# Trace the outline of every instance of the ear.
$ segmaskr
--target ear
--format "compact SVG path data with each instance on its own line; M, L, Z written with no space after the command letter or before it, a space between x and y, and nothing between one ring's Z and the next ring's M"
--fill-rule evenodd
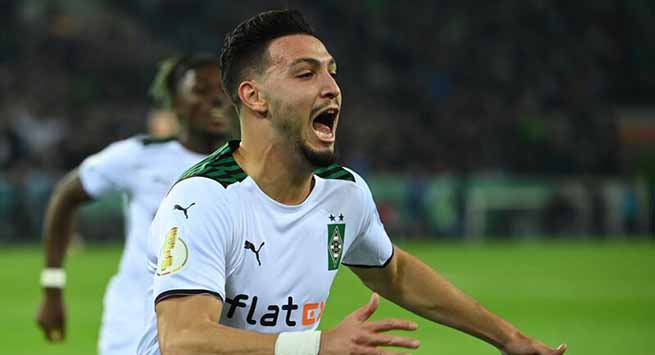
M243 106L244 106L262 116L266 116L268 109L268 103L260 89L257 82L250 80L241 82L238 88L238 94Z

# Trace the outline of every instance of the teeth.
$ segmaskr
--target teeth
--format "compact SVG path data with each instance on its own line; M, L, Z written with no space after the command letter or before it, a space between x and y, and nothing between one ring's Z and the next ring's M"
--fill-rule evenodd
M337 111L338 113L337 109L331 108L332 109L328 109L323 112L324 113L319 113L317 116L317 117L321 115L321 114L325 114L336 115Z

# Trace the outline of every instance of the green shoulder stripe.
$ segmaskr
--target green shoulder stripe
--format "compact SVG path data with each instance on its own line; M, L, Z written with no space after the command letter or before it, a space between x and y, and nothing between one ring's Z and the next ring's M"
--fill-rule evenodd
M176 138L175 136L165 137L144 136L140 138L141 142L144 146L155 144L160 144L169 142L175 140Z
M227 143L204 159L187 170L178 180L179 181L192 177L204 177L212 179L219 182L224 188L234 183L243 181L247 176L233 158L233 152L238 148L240 141L234 140Z
M355 178L354 175L344 168L337 164L333 164L326 167L320 168L315 170L314 173L318 176L325 179L333 179L346 180L350 181L355 182Z
M236 162L233 156L234 151L239 147L240 142L237 139L229 142L211 154L206 158L188 169L178 180L178 182L191 177L203 177L215 180L223 186L226 187L234 183L243 181L247 175ZM333 164L325 167L314 170L315 175L325 179L332 179L345 180L355 182L355 176L344 168L337 164Z

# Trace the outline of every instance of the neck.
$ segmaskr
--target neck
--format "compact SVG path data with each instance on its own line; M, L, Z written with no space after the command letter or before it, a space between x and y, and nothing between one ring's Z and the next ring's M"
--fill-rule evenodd
M193 152L206 155L211 153L222 145L228 140L224 137L218 137L210 134L194 133L184 128L178 135L177 139L183 147Z
M282 141L272 135L272 129L248 129L242 125L242 140L239 148L234 154L235 159L242 169L257 183L258 187L272 199L286 205L296 205L302 203L309 195L313 187L313 168L299 152L287 142ZM266 124L266 122L257 122L257 124Z

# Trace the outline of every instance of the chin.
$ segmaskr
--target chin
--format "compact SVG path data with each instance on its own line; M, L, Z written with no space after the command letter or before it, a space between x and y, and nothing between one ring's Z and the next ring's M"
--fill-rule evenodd
M332 164L336 161L336 154L333 147L329 148L320 149L316 149L312 148L305 144L301 144L301 150L304 156L312 166L317 167L321 167L328 166Z
M205 135L213 139L220 140L224 140L228 138L229 134L226 130L222 129L218 130L209 130L205 131Z

